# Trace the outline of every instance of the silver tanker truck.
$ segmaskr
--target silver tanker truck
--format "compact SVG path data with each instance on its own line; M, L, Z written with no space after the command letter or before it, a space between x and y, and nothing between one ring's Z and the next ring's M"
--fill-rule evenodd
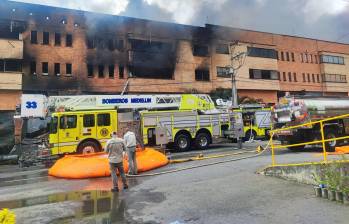
M322 97L306 96L287 96L279 99L279 103L273 107L273 120L275 129L297 125L345 114L349 114L349 97L328 97L320 96ZM281 141L281 144L285 145L309 142L317 140L321 140L320 123L312 125L308 125L293 129L281 131L276 134L276 138ZM349 135L349 115L348 118L331 120L331 121L324 122L324 135L325 139L329 139ZM340 141L330 141L326 143L326 151L334 151L336 146L340 145ZM306 146L295 146L288 148L292 150L301 150Z

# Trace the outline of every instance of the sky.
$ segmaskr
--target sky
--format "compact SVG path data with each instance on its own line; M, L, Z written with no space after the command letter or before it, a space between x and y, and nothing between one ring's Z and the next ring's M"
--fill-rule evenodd
M202 26L206 23L254 30L307 37L340 42L349 43L349 0L17 0L17 1L41 4L96 12L147 19L184 24Z

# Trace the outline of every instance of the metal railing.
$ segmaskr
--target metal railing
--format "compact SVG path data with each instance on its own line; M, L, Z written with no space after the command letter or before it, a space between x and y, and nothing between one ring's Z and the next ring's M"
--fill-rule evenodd
M322 143L322 149L323 159L322 163L327 163L328 161L326 146L326 142L337 141L347 139L349 139L349 135L339 136L341 137L330 138L326 139L325 136L325 126L327 122L335 120L342 119L346 118L349 119L349 114L345 114L343 115L337 116L320 120L292 126L287 127L283 128L270 130L270 136L278 135L277 134L278 132L291 130L294 129L319 124L321 139L312 141L293 144L281 145L275 145L272 137L270 140L271 147L272 161L272 166L278 166L283 164L277 164L275 158L275 149L287 148L299 146L302 146L318 144ZM328 125L332 125L334 124L330 124Z

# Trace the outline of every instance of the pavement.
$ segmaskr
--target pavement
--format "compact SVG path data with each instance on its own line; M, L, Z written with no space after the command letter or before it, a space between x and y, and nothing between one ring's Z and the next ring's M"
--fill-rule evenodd
M147 177L128 178L130 188L117 193L110 193L111 183L110 178L98 178L78 180L72 180L60 179L47 176L47 170L43 167L34 167L27 169L19 169L14 166L0 166L0 208L9 208L16 213L17 223L168 223L172 224L207 223L305 223L348 223L349 217L347 206L314 197L312 186L256 174L257 170L271 164L270 152L266 152L260 156L236 161L231 160L254 155L249 153L226 157L175 164L171 164L162 168L147 173L151 173L181 169L187 167L216 163L211 166L205 166L167 174ZM253 150L258 143L245 143L243 149L237 149L234 144L216 145L205 151L194 151L170 154L171 158L185 158L201 154L208 155ZM302 152L292 152L285 150L278 150L276 158L278 162L320 161L322 157L319 149L310 148Z

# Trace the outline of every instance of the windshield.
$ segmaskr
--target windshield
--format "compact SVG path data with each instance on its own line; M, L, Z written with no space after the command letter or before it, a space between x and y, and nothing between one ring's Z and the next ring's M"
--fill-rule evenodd
M50 124L50 134L54 134L57 133L58 120L57 116L53 116L55 117L52 117Z

